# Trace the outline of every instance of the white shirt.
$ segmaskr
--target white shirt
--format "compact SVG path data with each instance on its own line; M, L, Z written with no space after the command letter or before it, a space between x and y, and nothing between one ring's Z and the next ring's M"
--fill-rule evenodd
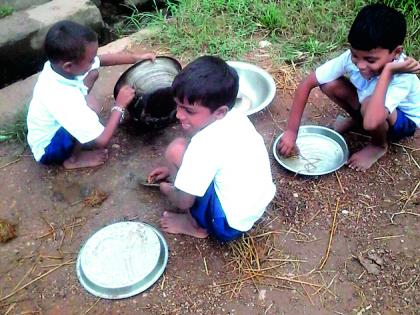
M215 190L226 216L229 226L240 231L248 231L262 215L275 193L275 186L273 182L268 154L262 138L245 114L233 108L223 118L212 123L193 136L185 152L182 163L175 180L175 187L189 194L200 197L204 195L211 182L214 181Z
M88 91L83 82L84 76L80 76L75 79L71 80L64 77L55 72L52 68L50 63L47 60L35 86L27 117L28 131L28 142L34 155L36 161L39 161L45 153L45 149L50 143L52 138L60 127L64 128L82 144L89 142L97 138L104 131L104 126L99 122L99 118L95 112L88 106L85 97ZM99 68L99 59L97 56L91 69Z
M385 106L390 114L397 108L420 127L420 80L415 74L407 73L393 75L387 90L385 100ZM357 67L351 60L351 52L348 50L336 58L330 60L317 68L315 72L318 83L321 84L327 83L337 79L342 76L346 75L357 90L359 102L363 102L366 97L372 95L376 86L379 76L374 77L368 80L362 77ZM405 57L402 53L400 57L396 62L403 62Z

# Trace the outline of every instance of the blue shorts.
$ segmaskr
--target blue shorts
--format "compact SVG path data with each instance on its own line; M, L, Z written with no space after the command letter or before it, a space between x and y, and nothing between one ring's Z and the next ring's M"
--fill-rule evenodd
M416 124L410 119L400 110L398 108L396 109L397 113L397 118L395 124L389 128L388 133L389 138L393 141L396 141L406 137L413 136L416 130Z
M68 131L61 127L55 134L51 140L50 144L45 148L45 154L41 157L40 162L46 165L61 164L70 157L73 151L75 144L75 139Z
M225 214L215 191L213 182L212 182L203 197L197 197L195 202L190 211L192 216L202 228L206 229L208 233L220 241L227 242L239 238L244 232L231 228L228 224Z

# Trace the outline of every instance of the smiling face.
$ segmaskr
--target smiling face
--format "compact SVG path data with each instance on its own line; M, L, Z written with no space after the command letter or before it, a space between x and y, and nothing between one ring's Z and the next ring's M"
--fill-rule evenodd
M228 106L222 106L217 109L213 112L210 111L210 109L202 105L198 102L193 104L186 102L181 103L178 99L175 99L177 107L177 111L176 118L180 121L183 131L188 135L192 136L213 122L224 117L228 110Z
M356 66L359 70L363 78L368 80L375 76L379 75L382 71L384 67L387 63L392 62L402 52L402 48L400 45L391 52L387 49L381 48L375 48L368 51L353 49L355 48L351 48L351 60Z

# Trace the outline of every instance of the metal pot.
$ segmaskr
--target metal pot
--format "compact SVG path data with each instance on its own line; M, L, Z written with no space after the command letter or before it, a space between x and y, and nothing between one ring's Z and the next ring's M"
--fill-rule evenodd
M164 127L176 120L176 105L172 93L171 85L176 75L180 72L182 68L179 62L174 58L163 56L158 56L154 62L147 60L140 61L129 68L124 72L118 80L114 88L114 97L116 98L120 89L124 85L130 85L135 89L136 94L132 102L128 105L127 109L130 115L129 121L135 124L136 127L142 129L156 129Z

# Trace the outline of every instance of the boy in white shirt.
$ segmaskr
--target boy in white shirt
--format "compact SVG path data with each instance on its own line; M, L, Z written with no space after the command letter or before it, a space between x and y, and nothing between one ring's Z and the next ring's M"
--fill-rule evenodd
M295 144L301 118L309 95L312 89L318 86L329 98L341 107L349 114L350 118L336 122L335 129L339 132L343 133L355 125L359 125L371 135L372 143L352 155L348 161L349 167L359 171L365 171L386 153L389 139L396 140L413 135L416 129L420 124L420 80L414 73L420 72L420 65L415 59L404 57L402 45L406 34L406 23L403 15L394 9L382 4L372 4L364 7L358 14L353 23L348 36L348 40L351 47L340 56L327 62L306 77L299 85L295 94L286 131L280 140L277 147L280 154L289 155L294 151Z
M128 53L108 54L97 56L98 44L96 32L86 27L71 21L62 21L53 25L47 33L44 45L47 60L35 86L27 117L28 133L28 142L34 155L35 160L46 165L55 164L61 164L67 169L91 167L103 164L107 158L107 152L106 148L117 127L126 107L134 97L134 90L127 86L121 88L106 126L100 124L98 115L100 107L95 99L88 94L98 77L97 67L121 64L130 64L145 59L155 59L154 53L138 55Z
M230 241L237 238L250 229L262 215L275 193L275 185L273 184L268 154L261 135L257 132L247 116L233 107L238 92L239 80L236 71L220 58L209 56L203 56L192 62L177 75L172 86L175 100L177 104L177 117L187 138L177 138L168 146L165 155L169 166L158 167L149 174L149 183L175 176L174 185L166 181L160 183L160 190L182 213L177 213L165 211L161 219L161 226L164 231L176 234L184 234L200 238L204 238L210 235L221 241Z

